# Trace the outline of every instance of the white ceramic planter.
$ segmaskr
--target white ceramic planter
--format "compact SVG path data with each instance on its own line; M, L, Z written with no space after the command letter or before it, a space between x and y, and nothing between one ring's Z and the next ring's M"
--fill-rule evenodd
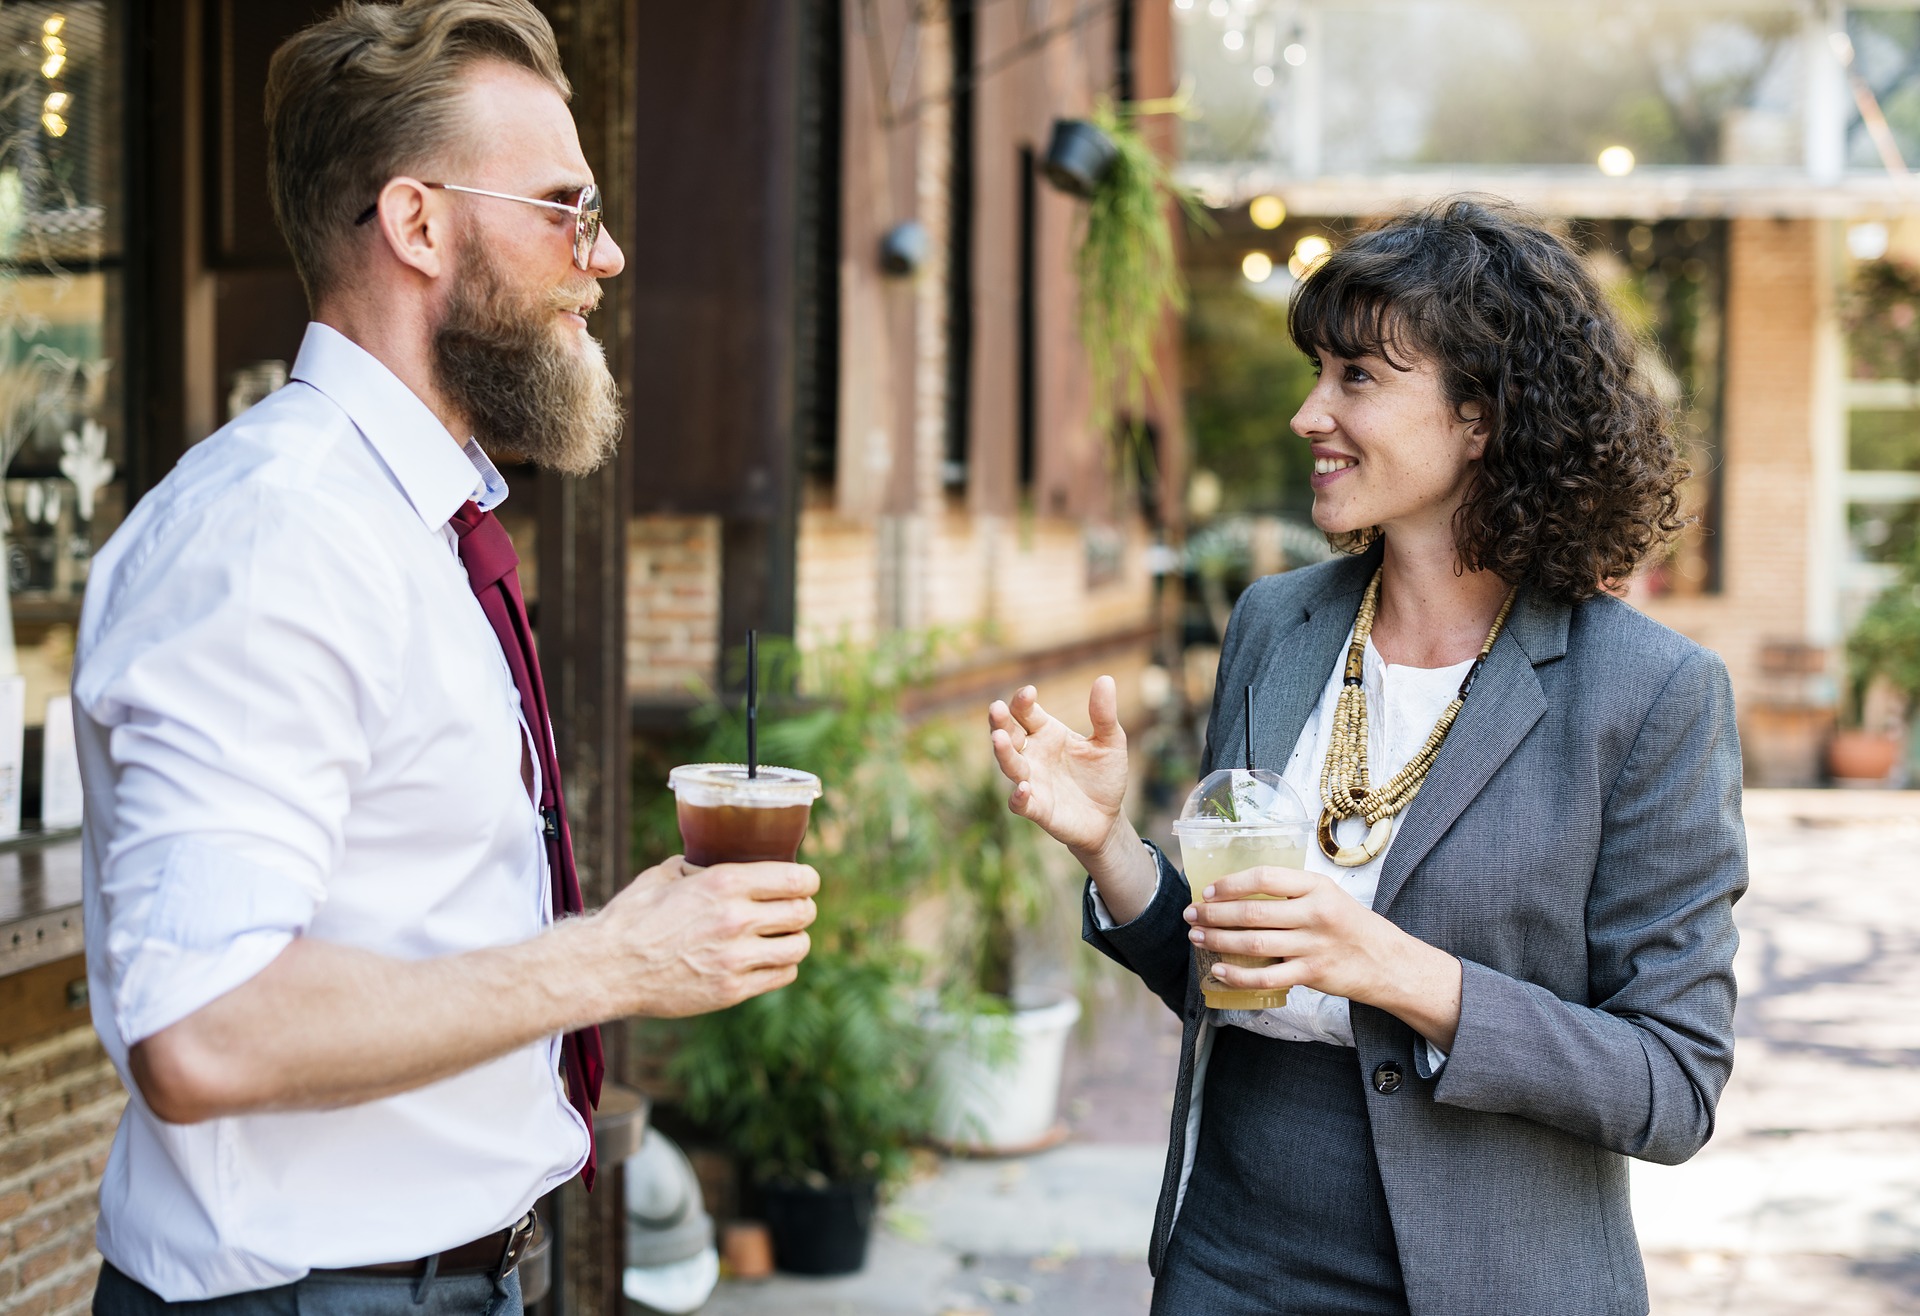
M964 1152L1006 1154L1034 1150L1057 1141L1059 1095L1065 1047L1082 1008L1072 995L1059 995L1014 1012L1010 1018L961 1021L936 1014L930 1024L941 1038L931 1077L938 1098L933 1135L941 1144ZM995 1057L991 1036L1000 1027L1011 1031L1010 1054Z

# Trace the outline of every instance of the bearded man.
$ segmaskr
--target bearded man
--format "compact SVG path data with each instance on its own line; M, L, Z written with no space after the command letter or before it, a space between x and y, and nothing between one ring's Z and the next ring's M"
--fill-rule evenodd
M615 389L586 321L624 258L600 222L600 200L578 142L552 31L528 0L408 0L349 5L278 50L267 87L273 200L314 312L288 385L196 447L137 508L95 562L73 684L86 799L85 920L94 1022L132 1094L103 1176L96 1313L154 1313L191 1300L196 1314L519 1312L516 1264L537 1197L591 1166L591 1112L601 1073L597 1023L633 1015L680 1016L724 1007L791 981L806 950L818 876L800 864L721 865L692 876L678 855L643 873L600 911L582 916L538 667L508 540L491 513L508 491L484 450L497 444L564 474L589 472L612 453L620 423Z

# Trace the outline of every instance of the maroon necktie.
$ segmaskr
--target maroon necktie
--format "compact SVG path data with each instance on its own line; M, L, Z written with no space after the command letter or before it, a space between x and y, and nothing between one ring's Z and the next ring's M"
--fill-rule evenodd
M535 646L517 575L518 558L509 536L496 517L468 501L450 519L458 537L458 553L475 594L500 643L520 698L521 708L537 750L541 781L539 810L551 876L554 918L582 913L583 905L563 800L547 704ZM591 1134L604 1071L604 1056L598 1027L590 1026L568 1034L563 1040L562 1061L570 1101L586 1123L590 1135L588 1155L581 1177L590 1191L596 1168Z

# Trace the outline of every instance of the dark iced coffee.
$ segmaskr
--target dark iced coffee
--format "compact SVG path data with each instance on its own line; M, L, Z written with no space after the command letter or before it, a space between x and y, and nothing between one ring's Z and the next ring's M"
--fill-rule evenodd
M822 793L818 777L788 768L761 766L753 776L744 764L703 764L677 767L670 772L669 785L675 793L679 826L688 863L703 867L726 862L794 861L808 826L812 802Z

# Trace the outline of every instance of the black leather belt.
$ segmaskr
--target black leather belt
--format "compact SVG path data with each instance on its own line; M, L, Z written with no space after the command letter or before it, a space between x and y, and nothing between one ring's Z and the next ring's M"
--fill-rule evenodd
M376 1275L413 1278L433 1273L442 1276L484 1274L499 1280L513 1271L535 1237L538 1221L534 1211L530 1210L525 1216L509 1228L428 1257L407 1261L373 1264L322 1271L326 1274Z

